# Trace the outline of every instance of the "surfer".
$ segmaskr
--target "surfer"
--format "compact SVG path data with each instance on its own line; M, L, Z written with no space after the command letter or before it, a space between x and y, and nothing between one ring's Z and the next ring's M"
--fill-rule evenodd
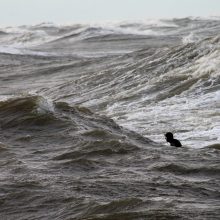
M179 147L183 146L182 145L179 140L175 139L174 138L172 133L171 132L167 132L165 135L165 137L167 141L168 142L169 142L171 146Z

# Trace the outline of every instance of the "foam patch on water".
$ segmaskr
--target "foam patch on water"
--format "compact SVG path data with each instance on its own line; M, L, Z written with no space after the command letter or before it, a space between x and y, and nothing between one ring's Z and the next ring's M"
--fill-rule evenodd
M0 95L0 102L3 102L8 100L9 99L13 98L15 96L13 95Z
M149 27L148 29L146 28L144 29L132 27L125 27L109 25L105 25L101 26L97 26L95 27L100 28L98 35L105 35L114 34L133 35L160 35L160 33L152 30Z
M44 98L40 98L38 102L38 107L37 109L38 113L42 114L55 112L53 102L50 100Z
M38 113L43 114L47 113L51 113L55 112L53 101L49 98L47 97L39 96L38 101L38 107L37 109ZM34 91L30 91L29 90L28 95L33 96L37 96L39 95L36 91L32 90Z
M56 55L58 54L45 52L35 51L23 48L19 48L10 46L0 46L0 53L4 53L18 55L26 55L43 56L58 56Z
M187 35L182 38L183 45L184 44L186 44L196 42L202 39L197 36L196 35L195 33L191 32L189 32L191 33Z

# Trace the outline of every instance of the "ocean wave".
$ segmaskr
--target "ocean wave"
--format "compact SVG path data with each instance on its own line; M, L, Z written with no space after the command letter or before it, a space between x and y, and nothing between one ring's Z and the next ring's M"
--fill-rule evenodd
M89 140L86 144L82 144L81 148L72 152L68 152L61 155L55 157L54 159L57 160L64 160L78 158L98 156L105 156L124 155L130 153L135 152L140 149L136 146L124 141L118 140L113 139L109 141L106 140L102 137L100 137L100 140L94 141Z
M127 210L127 211L138 209L138 206L140 209L140 205L144 202L140 199L134 198L128 198L126 199L118 200L111 202L107 204L94 205L94 207L92 207L87 211L87 215L89 216L96 215L97 218L99 214L103 214L102 215L110 213L116 213L122 210Z
M73 158L79 158L85 156L108 156L116 154L125 154L136 151L140 148L137 146L143 143L150 145L151 141L133 132L131 132L117 125L112 119L92 113L90 110L84 107L77 106L73 107L64 102L51 102L40 96L29 95L27 96L14 97L0 102L1 129L5 132L19 129L22 132L22 136L19 134L15 137L17 141L26 142L30 141L36 137L36 132L46 132L45 135L55 135L58 131L60 135L67 132L66 135L76 140L76 143L81 143L80 149L77 148L72 152L63 153L55 157L58 160L63 160Z
M65 35L49 42L46 44L52 44L57 43L55 44L64 43L70 43L87 41L88 42L94 42L98 41L102 42L113 41L126 40L145 38L145 36L153 36L160 35L160 34L150 30L140 31L133 29L132 29L117 27L108 28L104 27L87 27L82 29L81 29Z
M43 126L51 123L55 121L55 119L51 113L45 108L43 103L40 97L36 96L28 96L30 97L26 97L14 98L3 101L0 102L1 127L4 129L22 126Z
M207 20L203 20L194 18L184 18L180 19L163 19L123 22L92 24L81 24L59 25L43 23L39 25L2 28L2 31L8 34L0 39L0 46L9 46L15 49L26 49L28 55L28 49L33 51L44 52L52 51L59 54L62 52L62 54L76 54L90 48L94 52L92 48L98 46L93 44L97 44L102 47L105 54L109 49L113 52L117 49L120 51L127 51L127 53L133 51L143 48L144 44L148 47L154 47L164 45L176 45L182 43L197 42L207 37L212 37L219 28L218 20L213 19L209 21L209 25L207 25ZM103 44L109 44L111 41L111 48L106 45L100 45L102 41ZM133 41L132 44L135 48L131 47L129 41ZM125 41L129 43L125 45ZM114 48L113 42L116 44Z
M185 164L181 164L163 163L157 163L159 164L154 164L150 165L150 169L157 170L161 172L168 172L173 173L179 175L203 175L201 174L210 176L215 175L219 175L220 171L220 170L217 164L216 165L208 166L188 166Z
M3 35L7 35L7 33L3 31L0 31L0 36Z
M206 147L213 149L220 150L220 144L213 144Z

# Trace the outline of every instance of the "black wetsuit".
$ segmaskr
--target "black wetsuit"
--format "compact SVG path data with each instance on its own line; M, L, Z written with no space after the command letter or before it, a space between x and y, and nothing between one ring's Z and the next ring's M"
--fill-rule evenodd
M181 147L182 145L179 140L175 139L173 139L170 141L170 145L173 146L177 147Z

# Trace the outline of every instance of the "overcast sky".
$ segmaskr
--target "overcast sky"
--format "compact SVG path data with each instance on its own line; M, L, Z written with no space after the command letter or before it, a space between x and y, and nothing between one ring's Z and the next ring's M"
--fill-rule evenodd
M126 20L140 20L150 18L184 17L191 16L220 16L220 0L0 0L0 25L10 25L33 24L44 22L64 23L87 22L109 21Z

